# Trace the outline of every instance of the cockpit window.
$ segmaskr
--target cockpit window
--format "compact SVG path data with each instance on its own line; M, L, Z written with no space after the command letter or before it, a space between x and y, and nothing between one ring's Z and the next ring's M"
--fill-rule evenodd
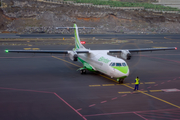
M110 63L110 66L115 66L115 63Z
M113 64L111 63L108 65L111 66Z
M116 63L116 66L122 66L121 63Z
M108 65L110 66L119 66L117 67L127 66L126 63L113 63L113 62Z
M123 66L127 66L126 63L122 63Z

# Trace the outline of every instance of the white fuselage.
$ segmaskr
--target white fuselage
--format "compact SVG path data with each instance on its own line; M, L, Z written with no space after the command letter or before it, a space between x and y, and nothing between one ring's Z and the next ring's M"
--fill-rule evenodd
M79 57L83 60L90 64L93 68L95 70L103 73L111 77L112 78L119 78L124 76L128 76L129 74L129 69L128 72L125 74L120 71L116 69L115 69L109 65L111 62L115 62L126 63L125 61L119 58L115 57L105 54L105 52L100 50L94 50L89 52L91 53L89 54L78 54L78 58Z

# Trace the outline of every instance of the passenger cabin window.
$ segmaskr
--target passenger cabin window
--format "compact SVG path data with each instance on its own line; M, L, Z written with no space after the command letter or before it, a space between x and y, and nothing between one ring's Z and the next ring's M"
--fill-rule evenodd
M116 66L122 66L121 63L116 63Z
M126 63L122 63L123 66L127 66Z

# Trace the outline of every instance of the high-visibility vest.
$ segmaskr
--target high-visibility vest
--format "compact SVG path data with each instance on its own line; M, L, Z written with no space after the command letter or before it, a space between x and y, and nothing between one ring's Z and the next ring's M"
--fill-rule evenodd
M139 84L139 79L137 77L136 80L135 84Z

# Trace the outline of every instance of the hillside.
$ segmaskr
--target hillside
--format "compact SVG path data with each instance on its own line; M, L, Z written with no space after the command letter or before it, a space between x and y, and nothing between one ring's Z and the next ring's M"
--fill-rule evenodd
M169 33L180 33L180 14L172 14L157 12L149 12L145 10L120 10L91 7L79 6L70 5L62 4L54 4L39 2L31 0L27 1L28 0L7 0L5 3L7 7L0 11L0 16L2 16L0 19L0 32L6 32L29 33L39 33L37 32L44 33L58 33L65 34L70 33L73 31L65 30L56 30L55 27L60 26L72 26L74 22L79 26L95 27L97 29L90 31L92 30L81 30L80 33L105 33L109 34L114 33Z

